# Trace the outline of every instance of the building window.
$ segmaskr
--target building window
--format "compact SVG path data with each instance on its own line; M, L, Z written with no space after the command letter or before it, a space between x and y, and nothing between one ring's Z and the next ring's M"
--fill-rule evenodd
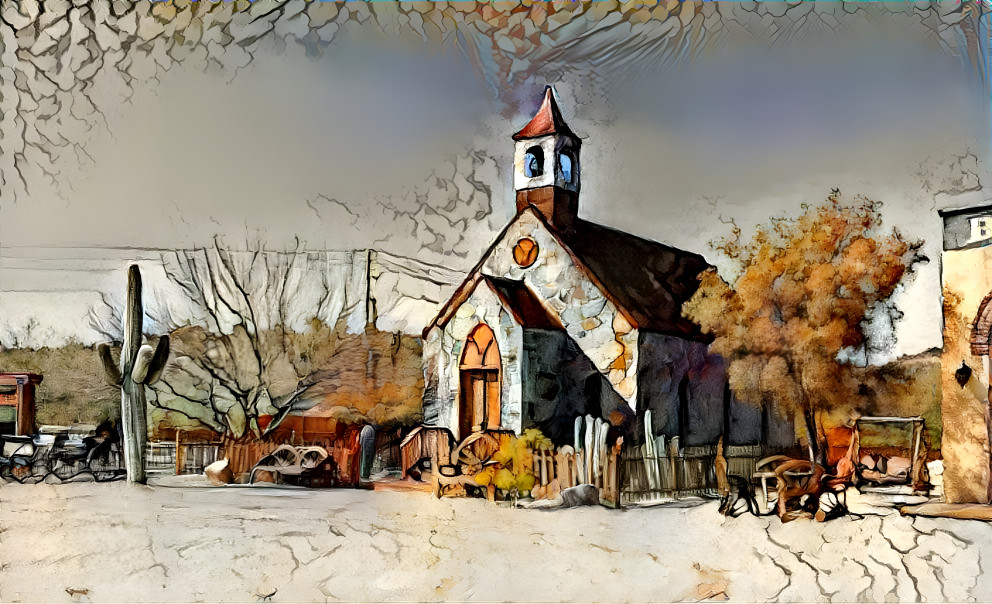
M527 150L524 160L524 169L526 177L531 178L543 175L544 156L543 151L538 145Z
M573 176L573 161L571 156L567 152L560 154L560 161L562 176L565 183L571 183Z
M515 263L524 268L526 268L534 264L538 256L539 250L538 244L533 239L525 238L518 241L513 250L513 256Z
M992 238L992 217L988 216L976 216L969 219L971 229L969 243L985 240Z

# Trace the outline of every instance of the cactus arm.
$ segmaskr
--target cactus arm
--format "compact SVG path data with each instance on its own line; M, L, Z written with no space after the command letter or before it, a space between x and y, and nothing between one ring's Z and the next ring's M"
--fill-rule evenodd
M161 336L155 349L148 345L142 345L138 350L131 376L136 383L149 385L155 383L160 378L168 359L169 351L169 341L168 336Z
M155 353L154 349L148 345L142 345L138 350L135 359L131 375L131 379L138 384L143 384L148 372L150 363Z
M109 386L117 388L121 386L123 378L119 368L114 361L111 354L110 345L106 343L101 343L97 349L103 365L105 381Z
M144 383L150 385L156 383L160 378L166 366L169 357L170 347L170 341L169 336L164 335L159 338L154 355L150 361L146 378Z

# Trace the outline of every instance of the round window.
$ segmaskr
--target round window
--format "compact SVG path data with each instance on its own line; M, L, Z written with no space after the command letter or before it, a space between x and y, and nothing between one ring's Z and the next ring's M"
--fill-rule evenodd
M513 250L513 256L515 263L524 268L531 266L537 260L539 249L538 245L533 239L525 238L518 241Z

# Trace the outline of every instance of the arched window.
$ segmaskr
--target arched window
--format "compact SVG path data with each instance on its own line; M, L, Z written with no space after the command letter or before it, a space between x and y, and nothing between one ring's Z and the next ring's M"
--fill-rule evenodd
M544 156L543 151L539 145L528 149L525 155L524 162L524 166L525 176L529 178L540 176L543 174Z
M564 151L560 156L560 163L563 180L567 183L571 183L573 178L573 161L571 155Z
M461 368L484 369L498 369L500 364L500 358L497 344L495 340L495 335L490 327L484 323L480 323L472 331L466 339L461 361Z

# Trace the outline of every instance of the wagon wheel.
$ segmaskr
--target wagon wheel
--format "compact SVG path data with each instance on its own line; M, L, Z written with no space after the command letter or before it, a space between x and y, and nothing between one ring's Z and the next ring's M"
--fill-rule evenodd
M480 473L485 464L485 460L480 459L471 451L466 449L461 452L457 461L462 475L474 475Z
M471 435L459 444L452 456L458 464L463 475L474 475L480 472L486 464L490 462L494 452L499 450L499 441L491 435L481 432Z

